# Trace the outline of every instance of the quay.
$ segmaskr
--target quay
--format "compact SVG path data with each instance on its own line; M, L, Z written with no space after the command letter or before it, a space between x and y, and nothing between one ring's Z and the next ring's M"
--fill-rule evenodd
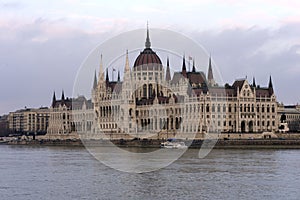
M130 140L126 139L102 140L104 139L96 140L90 140L82 142L80 139L67 139L63 140L59 139L45 139L27 140L21 139L23 140L13 140L1 141L0 145L1 144L14 145L22 145L45 146L86 146L102 146L104 147L117 146L121 148L133 147L138 148L160 148L160 144L166 140L162 139L143 139L135 138ZM300 139L291 139L277 138L275 139L226 139L210 140L206 140L206 142L213 142L214 144L213 148L218 149L226 148L239 149L255 149L259 148L268 149L300 149ZM193 140L182 140L191 148L200 148L205 140L201 139L197 139Z

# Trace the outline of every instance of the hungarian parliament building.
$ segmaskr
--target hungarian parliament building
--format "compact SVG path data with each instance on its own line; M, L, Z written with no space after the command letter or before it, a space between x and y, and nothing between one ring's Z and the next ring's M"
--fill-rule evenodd
M139 137L163 136L164 137L180 137L189 138L196 135L209 133L232 132L251 132L278 131L279 120L277 116L277 103L273 88L272 80L270 76L268 87L262 87L256 86L255 78L251 84L245 79L237 80L231 85L220 86L214 81L213 67L210 57L208 61L208 70L207 77L203 71L197 71L194 63L191 71L187 71L185 57L182 58L182 67L181 71L174 72L172 77L170 72L169 59L166 60L165 68L160 58L151 48L151 45L148 28L147 33L145 47L136 58L132 67L129 66L128 51L126 54L126 58L124 62L124 71L122 81L119 73L117 81L110 81L107 68L105 73L101 58L98 81L96 75L92 92L92 101L94 109L95 119L95 124L94 128L95 132L99 132L121 138L127 135Z
M147 29L145 47L136 58L132 67L129 64L128 50L124 62L124 67L121 79L120 72L116 81L110 79L108 71L103 64L101 55L98 78L95 74L92 90L92 99L88 100L82 96L75 98L65 98L63 92L60 101L54 93L51 106L47 115L42 115L31 110L28 119L46 123L48 136L62 136L80 133L105 136L111 138L166 138L170 137L187 138L202 138L211 133L260 133L268 131L277 132L280 124L280 115L283 111L275 96L271 76L267 87L261 87L255 83L255 78L250 84L247 79L236 80L232 85L228 84L221 86L214 79L214 68L210 56L207 61L208 65L207 75L202 71L197 71L194 62L191 70L187 71L185 56L182 57L181 70L171 74L168 57L165 66L157 53L152 50L148 27ZM11 128L18 125L17 118L21 113L13 114L9 116ZM35 119L35 116L46 116L48 119ZM26 119L25 115L20 119ZM42 125L31 126L31 127L42 126Z

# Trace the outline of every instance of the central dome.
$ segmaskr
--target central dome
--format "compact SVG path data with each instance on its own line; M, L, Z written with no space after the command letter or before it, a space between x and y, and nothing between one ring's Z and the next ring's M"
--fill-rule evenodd
M144 51L140 53L140 54L136 59L134 65L134 67L147 64L151 64L155 63L158 64L162 64L161 60L160 59L154 51L150 48L146 48L145 50L144 48Z
M162 63L160 59L154 51L150 48L151 46L149 35L149 31L147 27L147 36L145 44L145 48L136 59L134 64L134 68L138 66L150 64L157 64L162 65Z

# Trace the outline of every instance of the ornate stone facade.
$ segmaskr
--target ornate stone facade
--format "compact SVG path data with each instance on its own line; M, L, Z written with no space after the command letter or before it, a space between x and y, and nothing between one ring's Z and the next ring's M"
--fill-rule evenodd
M60 100L56 99L55 93L54 92L52 103L50 110L49 126L47 132L47 137L50 139L75 139L79 138L77 132L83 132L88 133L94 131L93 125L94 117L94 112L93 105L91 101L82 96L75 98L64 98L64 92L62 92L62 96Z
M134 137L182 137L186 138L203 137L209 133L230 132L238 132L242 133L251 132L278 131L277 103L273 88L271 77L270 78L268 87L263 87L257 86L254 79L251 85L246 79L237 80L231 85L219 86L214 79L211 58L209 58L208 65L208 73L206 78L205 73L196 71L194 62L192 71L187 72L185 58L183 55L182 69L171 76L169 62L167 58L166 67L163 66L160 58L151 48L149 30L147 30L147 35L145 48L136 59L132 68L129 65L128 51L126 57L122 82L119 74L117 81L110 81L107 68L105 77L102 61L102 54L99 73L99 80L95 77L94 86L92 92L92 99L94 106L96 123L98 130L112 138L123 138L127 135Z

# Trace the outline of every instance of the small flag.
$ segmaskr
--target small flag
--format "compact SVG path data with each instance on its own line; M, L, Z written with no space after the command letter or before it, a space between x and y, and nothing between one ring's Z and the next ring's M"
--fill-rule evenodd
M189 58L189 60L192 60L193 59L190 55Z

